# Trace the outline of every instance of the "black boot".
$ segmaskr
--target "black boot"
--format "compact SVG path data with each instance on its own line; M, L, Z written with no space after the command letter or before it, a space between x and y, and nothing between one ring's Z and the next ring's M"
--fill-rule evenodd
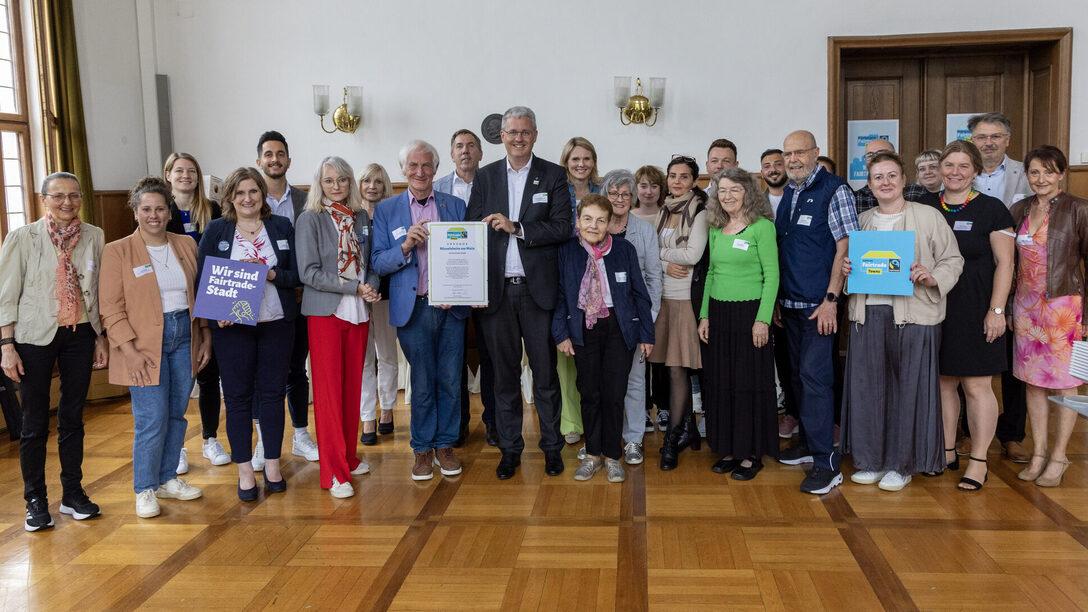
M689 447L694 451L700 450L701 446L701 439L696 425L694 413L689 413L682 424L679 438L677 442L678 452Z
M660 450L661 457L660 464L661 471L669 471L675 469L678 463L678 454L679 450L677 444L681 432L679 427L675 428L670 425L665 434L663 444Z

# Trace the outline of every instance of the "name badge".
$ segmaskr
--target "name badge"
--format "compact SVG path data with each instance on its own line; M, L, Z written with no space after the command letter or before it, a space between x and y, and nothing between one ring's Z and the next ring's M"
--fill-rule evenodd
M153 272L152 264L144 264L146 265L138 266L133 268L134 277L139 278L145 275Z
M661 230L661 238L663 239L667 239L675 230L675 228L665 228Z
M798 225L805 226L810 226L812 221L812 215L799 215L798 220Z
M537 193L532 195L532 203L547 203L548 199L548 193Z
M189 222L183 224L184 231L187 233L195 232L195 227L193 223Z
M1018 234L1016 238L1017 244L1021 246L1031 246L1033 243L1033 236L1028 234Z
M219 251L227 251L230 246L228 242L224 240L225 241L220 241L217 246Z
M392 237L396 240L405 237L407 233L405 227L401 226L392 230Z
M94 260L87 260L86 265L86 269L92 273L95 269L95 264Z
M964 221L955 221L954 225L953 227L954 231L970 231L973 225L973 221Z
M620 272L615 272L615 279L617 283L627 283L627 273L624 271Z
M733 248L736 249L747 251L749 247L749 242L743 239L735 238L733 244Z
M364 236L368 236L369 234L369 228L368 226L364 226L359 229L359 235Z
M281 240L277 240L277 247L281 250L289 250L289 244L288 240L284 239L279 239Z

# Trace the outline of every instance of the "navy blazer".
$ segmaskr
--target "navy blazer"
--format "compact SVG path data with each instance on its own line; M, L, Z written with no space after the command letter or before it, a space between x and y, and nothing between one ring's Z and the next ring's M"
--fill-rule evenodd
M299 311L295 290L300 284L295 253L294 230L290 220L275 214L263 219L265 229L277 258L277 264L273 268L276 272L276 277L271 281L276 287L286 321L295 319ZM206 257L211 256L229 259L232 249L236 225L225 218L219 218L210 222L206 227L199 245L198 254L198 278L201 277Z
M406 238L406 231L412 224L408 190L380 202L375 207L371 255L371 266L377 274L390 277L389 292L390 308L389 323L394 327L404 326L411 317L417 296L419 264L415 249L411 250L406 258L400 248ZM464 221L466 205L460 198L434 190L435 202L441 222ZM469 307L455 306L450 310L457 319L465 319L469 313Z
M557 254L559 246L572 236L570 195L565 168L533 155L521 203L519 218L522 228L523 238L519 239L504 231L487 230L488 244L488 294L489 304L485 312L492 313L498 310L504 293L506 259L509 240L516 240L528 283L528 289L535 303L544 310L554 310L558 297L558 279ZM466 215L467 221L478 221L495 212L510 217L506 157L479 169L475 175Z
M617 236L612 236L612 248L603 258L613 305L613 313L609 316L615 316L627 347L633 350L639 343L654 344L654 324L651 312L651 301L642 276L635 247L626 240ZM562 293L553 314L552 333L557 344L569 338L575 346L582 346L585 327L585 312L577 306L580 283L586 270L588 254L577 239L573 238L559 248L559 272Z

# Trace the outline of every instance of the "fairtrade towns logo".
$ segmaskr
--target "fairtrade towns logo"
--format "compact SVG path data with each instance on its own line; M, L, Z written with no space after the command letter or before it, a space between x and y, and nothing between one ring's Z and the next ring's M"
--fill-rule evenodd
M234 303L230 314L235 317L235 322L241 323L243 321L252 321L254 318L254 314L251 306L249 302L244 300L239 300Z
M861 262L861 266L867 275L881 275L886 272L889 273L896 273L901 271L901 259L899 255L892 251L883 251L873 250L865 253L862 257Z
M469 236L467 229L460 227L452 227L448 229L446 237L448 241L466 240Z

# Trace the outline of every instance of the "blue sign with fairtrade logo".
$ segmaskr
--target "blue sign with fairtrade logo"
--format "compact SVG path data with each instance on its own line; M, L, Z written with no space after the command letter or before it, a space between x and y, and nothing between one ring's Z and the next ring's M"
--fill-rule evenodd
M194 306L193 316L216 321L229 321L233 323L253 326L257 325L260 306L263 297L268 268L265 264L244 262L216 257L205 258Z

